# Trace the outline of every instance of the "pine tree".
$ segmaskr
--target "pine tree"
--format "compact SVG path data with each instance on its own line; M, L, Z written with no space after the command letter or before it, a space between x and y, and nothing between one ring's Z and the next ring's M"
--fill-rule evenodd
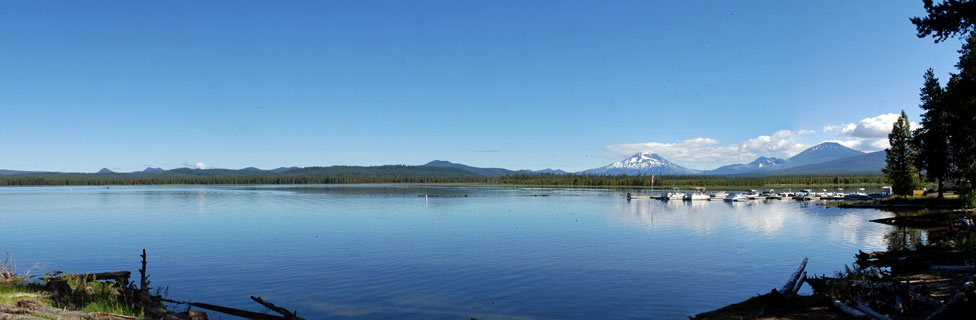
M949 136L947 106L943 98L945 93L932 69L928 69L924 76L924 84L920 93L921 107L924 111L919 128L914 131L913 146L918 153L915 163L916 167L925 171L925 175L929 181L937 181L939 199L943 198L944 184L950 173L951 166Z
M916 17L909 19L916 26L918 38L922 38L931 34L937 43L957 35L964 35L973 29L976 24L976 1L968 0L948 0L936 4L931 0L924 0L923 5L928 15L924 17Z
M902 114L894 124L892 132L889 135L889 142L890 146L886 151L886 166L883 170L892 184L893 193L897 195L909 195L918 185L919 180L918 170L915 166L915 153L911 145L911 133L908 118L903 110Z
M960 59L956 66L958 74L953 74L947 86L945 97L945 102L947 106L947 131L951 133L949 137L954 180L963 186L971 188L976 180L976 30L969 35L963 48L959 51Z

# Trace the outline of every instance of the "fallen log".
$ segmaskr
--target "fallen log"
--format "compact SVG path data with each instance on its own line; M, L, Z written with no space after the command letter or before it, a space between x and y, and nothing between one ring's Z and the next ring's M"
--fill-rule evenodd
M891 319L875 311L865 304L858 299L854 299L854 307L859 310L863 312L872 318L879 320L891 320Z
M205 309L219 312L231 315L257 320L290 320L282 316L273 315L232 308L197 302L188 302L189 305Z
M278 313L283 315L286 319L301 320L305 320L297 316L297 310L293 311L290 311L284 308L279 307L271 303L264 300L260 297L251 296L250 298L256 302Z
M800 289L807 278L807 273L808 272L804 271L802 276L798 281L796 285L795 285L790 293L790 296L796 296L798 293L799 289Z
M919 302L934 308L938 308L942 305L941 304L938 300L928 297L917 294L912 294L911 297L912 297L912 301Z
M962 299L966 292L973 290L974 286L973 281L967 281L957 293L944 304L939 307L938 309L928 316L925 320L935 319L939 318L942 314L944 312L951 307L957 302Z
M964 265L930 265L928 268L932 270L937 270L958 271L976 271L976 266Z
M792 274L788 281L779 291L785 298L789 298L798 288L803 283L799 281L808 262L808 258L806 256L801 263L799 268Z
M832 304L837 308L843 312L854 317L866 317L866 314L856 309L850 307L844 304L838 300L832 297Z
M57 280L65 280L85 277L85 280L107 280L111 279L124 285L128 285L128 281L131 275L130 271L103 272L99 273L75 274L66 274L61 271L51 271L54 276L47 278L48 281Z

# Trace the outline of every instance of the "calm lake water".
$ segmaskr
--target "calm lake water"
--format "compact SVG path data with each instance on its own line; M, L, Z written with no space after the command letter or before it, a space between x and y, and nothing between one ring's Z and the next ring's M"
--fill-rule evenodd
M675 319L737 302L783 285L805 256L810 258L808 272L827 275L852 263L857 250L884 250L897 229L867 221L892 214L872 209L833 209L781 200L745 203L705 202L664 202L646 199L624 200L625 191L447 186L345 185L339 186L173 186L0 188L0 250L9 250L23 268L37 261L45 265L43 271L99 272L138 269L141 250L147 248L152 284L169 287L169 297L261 311L247 296L258 295L311 319L346 319L390 318L407 319ZM457 196L424 198L424 194Z

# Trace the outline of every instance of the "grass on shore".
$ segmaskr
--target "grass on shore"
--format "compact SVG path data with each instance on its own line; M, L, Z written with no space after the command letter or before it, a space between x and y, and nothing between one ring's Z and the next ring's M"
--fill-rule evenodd
M5 282L0 282L0 304L15 304L19 301L27 298L39 301L48 305L53 305L53 301L41 294L42 288L36 284L29 284Z
M144 310L135 310L127 300L124 289L114 282L102 282L81 277L70 278L67 282L69 289L67 294L53 299L41 283L29 280L31 271L37 267L37 265L21 272L17 272L16 261L8 251L7 257L0 265L0 304L16 305L20 300L35 300L46 305L89 313L107 313L137 317L145 317Z
M64 299L60 299L57 304L62 307L66 307L72 309L78 309L84 312L89 313L101 312L128 316L141 317L145 317L144 310L133 308L132 304L128 303L125 294L123 293L124 289L114 282L102 282L94 280L90 280L85 277L75 277L68 280L68 284L71 289L71 293Z

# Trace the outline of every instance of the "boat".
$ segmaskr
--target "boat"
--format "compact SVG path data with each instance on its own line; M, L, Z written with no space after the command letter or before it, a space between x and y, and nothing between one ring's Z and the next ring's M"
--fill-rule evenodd
M728 194L724 191L719 191L721 192L717 192L710 195L710 199L708 200L715 201L723 201Z
M685 195L684 193L680 192L678 188L673 188L672 192L669 192L665 194L662 198L662 200L669 201L678 201L683 200L683 199Z
M706 188L702 187L693 187L692 189L696 190L696 192L689 193L684 196L683 200L688 201L695 201L708 200L711 198L706 192Z
M730 193L725 197L724 201L734 202L746 201L748 200L745 196L740 193Z
M750 190L750 194L744 195L745 198L749 200L765 200L766 197L762 195L755 190Z

